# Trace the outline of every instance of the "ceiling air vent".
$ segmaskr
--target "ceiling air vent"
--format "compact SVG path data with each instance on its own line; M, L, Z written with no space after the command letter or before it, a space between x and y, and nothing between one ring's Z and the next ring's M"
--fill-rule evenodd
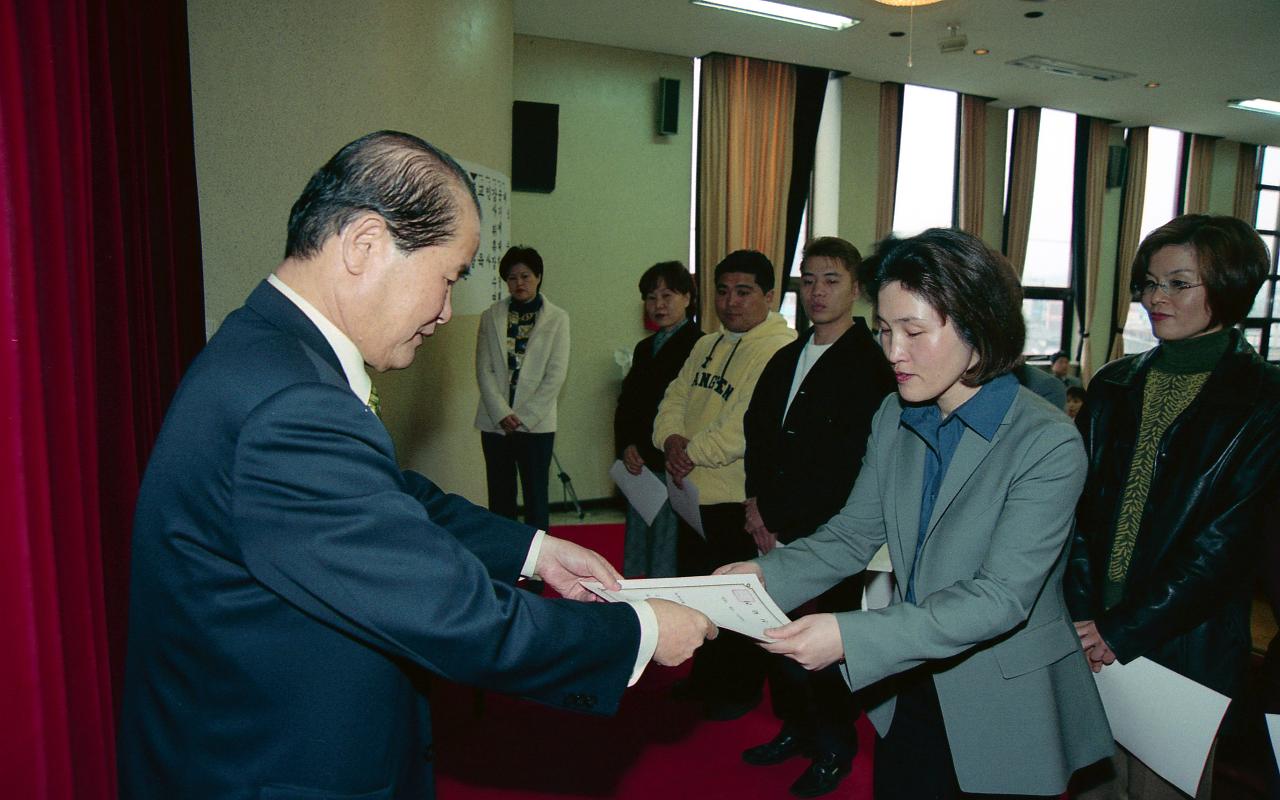
M1078 64L1040 56L1027 56L1007 62L1009 65L1026 68L1068 77L1083 78L1101 81L1112 81L1136 76L1132 73Z

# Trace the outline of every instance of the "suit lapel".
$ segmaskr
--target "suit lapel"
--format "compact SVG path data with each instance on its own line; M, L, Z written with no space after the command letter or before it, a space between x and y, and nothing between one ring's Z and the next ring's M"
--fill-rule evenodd
M925 547L936 529L941 518L980 465L991 451L1000 434L998 429L996 435L990 442L972 430L966 427L956 451L948 467L935 504L926 534Z
M891 553L893 563L896 569L904 570L904 574L899 577L902 593L906 590L906 571L910 570L915 551L922 502L924 458L926 446L915 433L900 424L894 450L896 466L893 477L894 485L887 490L895 507L891 512L891 517L896 523L897 535L889 540L896 541L897 554Z

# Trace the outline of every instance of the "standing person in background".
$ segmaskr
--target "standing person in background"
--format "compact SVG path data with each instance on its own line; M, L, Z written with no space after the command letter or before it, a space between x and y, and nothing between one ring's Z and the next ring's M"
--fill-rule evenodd
M544 269L542 257L533 248L512 246L500 261L499 275L507 284L511 297L497 301L482 314L477 338L476 369L480 398L474 425L481 431L490 510L513 520L516 516L516 480L518 471L526 524L545 530L549 527L548 481L556 426L557 398L567 375L570 349L569 318L565 311L551 303L540 292Z
M873 415L896 385L893 372L863 319L851 315L861 290L855 273L862 259L856 247L841 238L821 237L807 244L802 258L800 301L813 328L775 354L760 376L745 417L746 527L761 554L809 535L843 507L861 466ZM836 666L811 673L790 659L772 655L769 676L775 714L783 721L781 731L770 741L743 751L743 760L752 765L772 765L804 752L811 756L811 764L790 787L793 795L810 798L831 792L849 772L858 747L855 722L860 710ZM816 599L811 610L822 612L852 611L860 607L862 580L855 575Z
M664 395L654 424L653 445L663 447L665 468L677 484L688 478L698 490L705 544L700 555L691 547L689 562L679 564L682 574L704 574L719 565L754 556L757 546L745 529L744 416L758 377L773 354L796 337L782 316L772 310L775 278L772 264L760 251L740 250L729 254L715 267L716 309L722 331L701 337ZM723 645L695 661L686 693L703 701L703 714L707 719L727 720L742 716L759 702L765 667L764 655L749 639L728 632L717 640Z
M1086 391L1081 387L1073 386L1067 388L1066 393L1067 397L1065 410L1069 417L1075 419L1083 406L1086 398Z
M1067 388L1072 387L1082 387L1082 381L1077 377L1070 374L1070 359L1069 354L1064 351L1058 351L1051 357L1050 366L1050 372L1055 377Z
M1280 488L1280 368L1266 363L1233 327L1246 316L1271 262L1261 237L1246 223L1228 216L1184 215L1153 231L1140 245L1133 264L1134 289L1150 317L1156 348L1106 364L1091 380L1084 409L1076 419L1088 454L1088 476L1080 501L1065 589L1082 647L1095 671L1142 656L1232 698L1242 689L1250 651L1251 600L1270 525L1267 512ZM1119 749L1102 784L1077 795L1083 798L1167 798L1186 797L1129 754ZM1196 797L1210 797L1212 756Z
M701 333L692 318L694 307L694 285L690 273L680 261L669 261L652 265L639 279L639 289L647 319L659 330L635 345L631 368L623 382L615 413L614 425L616 454L631 474L638 475L646 467L665 480L663 452L652 444L653 426L659 405L668 386L678 373ZM650 525L630 504L627 509L623 573L628 576L671 577L677 574L676 556L677 516L668 503L664 505Z

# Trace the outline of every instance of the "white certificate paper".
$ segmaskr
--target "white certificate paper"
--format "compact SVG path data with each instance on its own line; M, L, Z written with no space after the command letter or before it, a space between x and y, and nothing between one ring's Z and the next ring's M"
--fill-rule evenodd
M621 459L615 461L609 470L609 474L631 505L641 516L647 524L652 525L654 519L668 499L666 485L648 467L642 467L640 475L632 475Z
M1280 766L1280 715L1268 713L1264 715L1274 755L1278 766Z
M701 536L705 537L700 515L699 502L699 494L697 488L687 476L682 480L683 488L676 485L669 472L666 476L666 485L669 499L674 511Z
M613 602L653 599L669 600L701 611L719 627L737 632L761 641L772 641L763 635L764 630L784 625L790 621L765 590L755 574L731 574L731 575L621 580L621 591L611 591L594 581L583 581L582 585L599 596Z
M1146 658L1138 658L1126 665L1115 662L1094 675L1100 695L1116 741L1155 772L1187 794L1194 796L1211 747L1230 699Z

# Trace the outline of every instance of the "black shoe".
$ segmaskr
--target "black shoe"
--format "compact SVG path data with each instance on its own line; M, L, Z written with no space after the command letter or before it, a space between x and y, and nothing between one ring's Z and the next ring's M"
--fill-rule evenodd
M759 766L766 766L780 763L794 756L802 754L805 749L803 742L799 737L784 727L775 737L766 743L749 748L743 751L742 758L748 764Z
M833 791L850 772L852 765L852 759L843 759L832 753L819 755L791 786L790 791L793 795L804 798L818 797Z
M742 700L722 699L708 700L703 703L702 715L704 719L712 721L729 721L738 719L756 707L760 702L762 696L756 695L755 697Z

